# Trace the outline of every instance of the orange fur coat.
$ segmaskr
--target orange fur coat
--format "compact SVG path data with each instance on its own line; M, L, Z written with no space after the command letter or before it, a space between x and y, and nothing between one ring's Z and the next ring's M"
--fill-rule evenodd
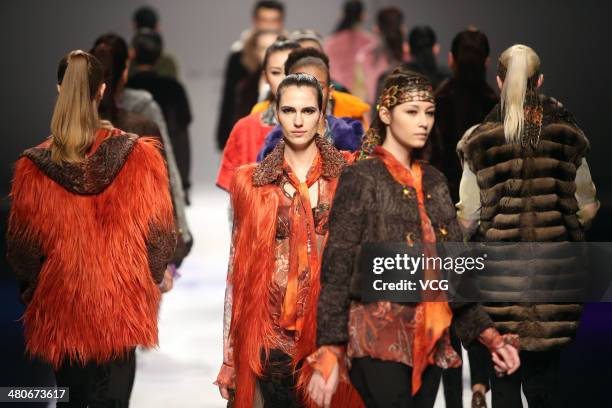
M98 130L94 148L83 163L56 165L50 158L49 141L26 151L16 164L11 194L12 203L7 240L9 261L17 275L27 307L24 317L26 348L29 354L44 359L56 367L67 359L83 364L89 361L100 363L122 355L135 346L153 347L158 343L157 322L160 293L157 283L161 282L167 263L171 259L176 242L167 173L158 142L115 130Z
M234 212L233 254L231 264L231 281L227 283L232 287L231 321L229 334L232 350L230 360L234 365L236 390L234 408L250 408L253 403L256 380L263 372L261 352L266 352L266 339L274 336L271 317L268 306L269 290L273 277L275 258L275 240L277 224L277 213L280 202L280 189L276 182L282 173L283 143L280 143L271 154L259 164L246 166L239 169L234 178L231 189L232 205ZM307 364L299 364L316 349L316 307L320 290L319 269L315 269L304 313L304 325L293 361L294 367L298 367L297 378L298 387L308 407L317 407L306 395L305 390L312 374L312 368ZM323 162L323 177L332 196L340 173L352 156L338 152L329 142L323 141L318 144ZM333 407L361 407L362 403L357 393L349 383L340 383L332 403Z

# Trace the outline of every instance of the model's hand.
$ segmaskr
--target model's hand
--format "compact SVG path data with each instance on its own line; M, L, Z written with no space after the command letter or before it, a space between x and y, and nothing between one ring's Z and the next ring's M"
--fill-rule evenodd
M494 364L494 368L499 377L505 374L510 375L517 371L520 366L520 360L518 352L516 348L509 344L505 344L500 347L496 348L492 353L492 359Z
M216 380L214 384L218 386L221 397L226 400L229 400L231 396L229 391L235 388L235 368L224 363L222 365Z
M518 336L514 334L506 334L502 336L494 327L489 327L480 333L479 340L491 353L495 371L498 376L509 375L513 374L520 366L520 360L518 352L519 342Z
M170 291L173 287L173 274L169 267L167 267L165 271L163 280L160 286L161 293L165 293Z
M319 406L326 408L330 408L332 398L337 388L339 381L339 366L337 363L333 368L327 382L318 370L315 370L309 383L307 391L312 400Z
M219 385L219 390L222 398L226 400L229 400L230 396L228 387Z

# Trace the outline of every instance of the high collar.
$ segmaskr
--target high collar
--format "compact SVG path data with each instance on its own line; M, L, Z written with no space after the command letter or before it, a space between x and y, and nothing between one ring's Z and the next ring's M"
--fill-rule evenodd
M285 145L284 141L280 141L271 153L262 160L255 168L252 181L254 186L261 186L274 183L281 177L283 172L284 152ZM316 136L315 141L321 155L322 163L322 178L331 179L339 177L347 162L343 154L338 151L330 142L319 136Z
M138 139L137 135L124 133L114 128L109 135L107 130L99 130L95 150L82 163L69 163L57 164L51 160L51 152L47 143L40 146L26 150L22 155L30 160L47 176L62 186L70 192L83 195L97 194L103 191L115 178L119 173Z

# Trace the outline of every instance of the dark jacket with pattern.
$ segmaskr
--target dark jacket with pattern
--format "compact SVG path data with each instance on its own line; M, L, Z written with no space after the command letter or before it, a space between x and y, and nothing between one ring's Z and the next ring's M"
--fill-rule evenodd
M360 275L355 263L362 243L405 242L408 234L412 234L412 239L416 242L422 241L420 220L415 189L411 188L407 198L402 192L403 188L391 175L382 161L377 158L371 158L347 167L340 178L330 215L328 241L323 255L321 277L322 288L319 300L317 341L319 345L347 343L349 337L348 328L349 309L351 300L360 300ZM445 176L431 165L423 164L423 192L426 203L426 209L435 231L437 242L462 241L462 232L456 220L456 213L450 198ZM454 311L455 323L458 335L466 343L472 341L486 328L492 326L492 322L479 305L473 303L451 304Z
M580 294L579 282L583 277L578 253L568 251L567 241L584 241L584 234L576 215L578 208L575 192L576 171L589 148L589 142L572 117L556 100L543 97L543 117L541 133L537 145L510 144L505 141L503 121L498 104L482 124L465 140L462 152L466 162L476 175L480 190L481 213L477 239L489 242L559 242L545 247L546 255L537 251L528 255L518 253L525 247L507 247L487 264L486 274L477 278L482 295L498 302L513 298L516 302L516 294L523 294L522 298L533 303L490 303L485 307L501 332L513 332L520 335L522 349L533 351L542 351L560 347L568 343L576 331L582 307L576 301ZM537 303L540 295L545 297L545 303ZM524 260L509 262L508 258ZM561 303L565 297L569 302Z

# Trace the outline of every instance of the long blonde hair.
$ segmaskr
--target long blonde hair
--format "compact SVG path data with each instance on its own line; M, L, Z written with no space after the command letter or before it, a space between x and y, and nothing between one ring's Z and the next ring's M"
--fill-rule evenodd
M505 50L501 55L499 59L499 71L503 84L501 92L501 108L504 119L504 130L506 141L509 143L519 142L523 132L524 124L524 106L526 94L528 90L528 82L535 87L537 80L534 75L539 74L540 64L540 59L533 49L525 45L517 44Z
M102 125L98 116L96 96L104 78L102 65L93 55L80 50L71 52L61 60L58 70L58 83L61 87L55 106L51 123L51 143L50 148L52 161L59 164L66 163L78 163L83 161L87 152L94 143L96 130Z

